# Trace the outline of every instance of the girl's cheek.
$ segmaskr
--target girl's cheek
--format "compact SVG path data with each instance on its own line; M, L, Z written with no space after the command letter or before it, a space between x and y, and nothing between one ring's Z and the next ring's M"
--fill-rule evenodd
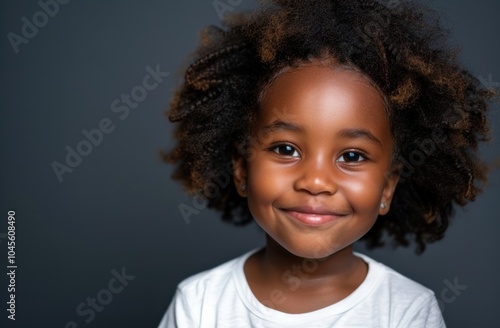
M339 188L351 207L360 211L371 210L378 210L379 203L382 193L379 181L371 179L368 177L352 177L343 181Z
M272 174L269 174L269 169L260 163L258 154L256 155L253 161L248 161L248 183L249 191L252 195L260 197L265 196L266 191L273 181L268 181L272 178Z

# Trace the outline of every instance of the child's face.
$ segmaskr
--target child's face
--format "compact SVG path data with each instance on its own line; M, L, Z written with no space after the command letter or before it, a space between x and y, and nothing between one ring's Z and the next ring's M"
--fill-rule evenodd
M256 122L252 132L251 156L245 164L241 158L235 162L235 182L241 195L247 197L249 207L254 218L267 234L291 253L301 257L318 258L330 255L350 245L368 232L375 222L378 215L387 213L398 178L390 174L393 142L384 101L378 90L371 85L360 73L340 67L332 68L316 65L308 65L297 70L284 73L273 82L263 97ZM246 191L240 188L246 182ZM381 202L386 204L386 208L381 208Z

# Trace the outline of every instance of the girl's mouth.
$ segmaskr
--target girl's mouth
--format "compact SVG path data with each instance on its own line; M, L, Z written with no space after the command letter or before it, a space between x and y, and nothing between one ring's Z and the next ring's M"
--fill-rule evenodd
M280 209L284 212L290 217L296 221L305 225L312 226L321 226L326 225L339 219L340 218L345 216L346 214L334 211L329 210L323 207L315 207L304 206L300 207L295 207Z

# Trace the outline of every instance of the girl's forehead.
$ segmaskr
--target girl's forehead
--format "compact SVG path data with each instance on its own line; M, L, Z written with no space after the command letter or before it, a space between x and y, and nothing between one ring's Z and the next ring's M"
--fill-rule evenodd
M262 88L259 94L258 103L261 104L265 99L270 89L290 89L291 85L287 82L293 81L302 88L309 86L314 88L314 81L323 78L323 81L330 79L347 79L359 83L359 92L366 92L367 89L371 89L370 96L382 100L386 109L386 114L389 114L389 104L388 97L376 83L366 74L353 64L347 63L340 63L333 59L314 59L314 60L291 66L286 66L275 73ZM301 77L297 79L297 75Z
M387 109L386 98L368 77L359 71L353 70L348 67L337 65L333 67L321 65L310 64L296 67L285 72L275 78L268 86L261 96L260 107L271 107L288 106L299 101L301 106L306 106L317 104L321 101L334 103L345 102L345 106L349 106L353 103L363 102L368 106L378 106L383 108L386 113Z
M269 87L260 103L257 120L257 130L267 126L291 126L302 127L309 133L327 135L348 127L370 130L373 134L382 135L382 139L389 142L390 136L390 122L387 115L385 102L379 91L372 85L358 72L340 67L327 67L315 65L308 65L285 73L278 77Z

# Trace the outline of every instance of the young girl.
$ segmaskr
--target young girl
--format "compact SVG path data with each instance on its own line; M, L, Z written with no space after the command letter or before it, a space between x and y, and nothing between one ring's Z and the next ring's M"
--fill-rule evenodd
M442 31L421 8L405 3L392 3L387 6L374 1L348 0L276 0L263 2L258 12L230 16L224 30L211 26L205 30L195 60L187 69L184 82L171 104L170 120L180 123L176 132L177 146L164 159L177 165L174 178L181 180L189 192L205 198L209 207L222 211L224 220L242 225L255 220L266 233L266 246L182 281L159 327L445 327L434 293L430 290L366 256L352 251L354 242L363 238L372 247L383 246L383 239L392 239L393 244L407 246L413 238L419 253L423 252L426 244L443 238L455 205L462 206L476 197L485 178L485 167L476 157L477 143L488 138L486 116L487 100L494 95L454 61L456 51L446 49ZM228 173L232 174L234 183L222 183Z

